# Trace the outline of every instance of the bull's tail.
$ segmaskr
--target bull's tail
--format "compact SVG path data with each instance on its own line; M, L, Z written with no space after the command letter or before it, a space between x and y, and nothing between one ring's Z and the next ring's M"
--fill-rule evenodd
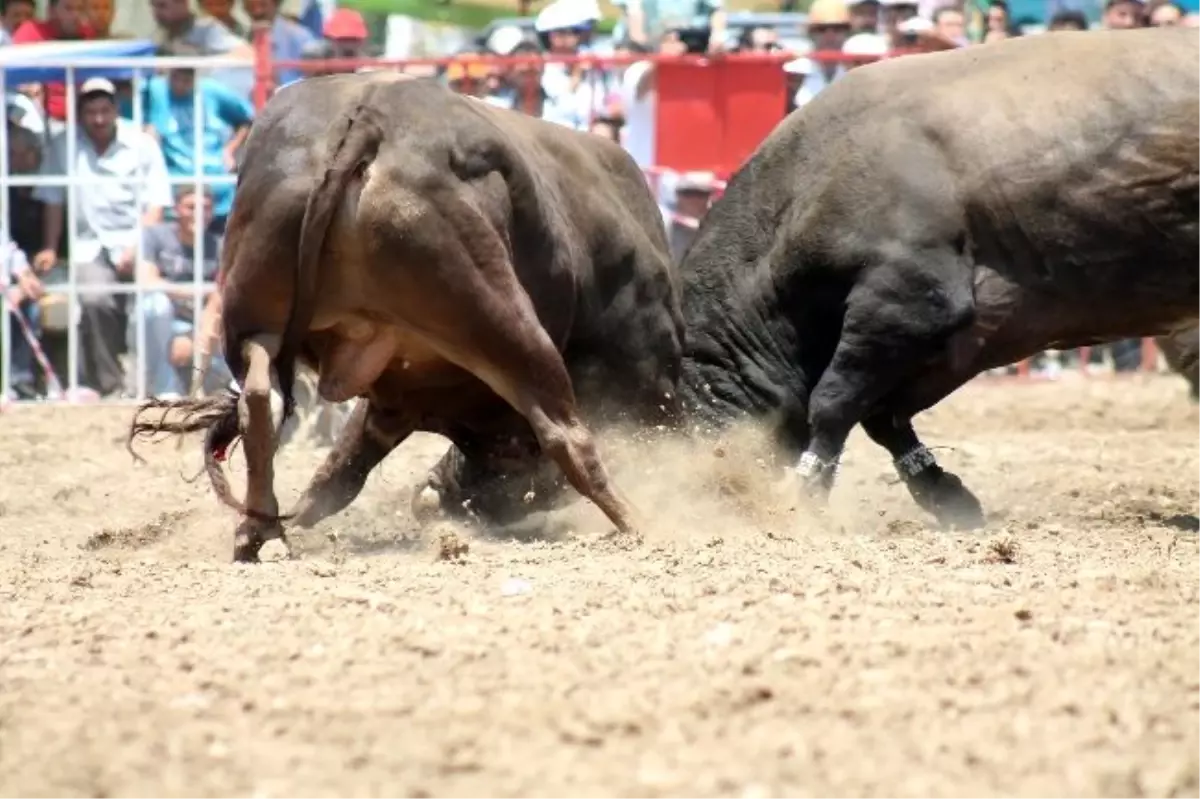
M374 87L369 87L344 123L344 127L330 139L330 151L325 172L308 197L301 228L299 252L296 264L293 300L278 352L274 364L283 401L283 422L287 421L294 411L294 396L295 364L301 343L311 324L315 311L320 261L327 234L334 214L340 206L348 186L373 159L384 136L384 127L371 101Z
M143 461L133 448L134 440L141 438L149 438L159 434L182 435L205 431L205 468L218 498L225 504L243 514L247 513L246 505L235 498L221 465L229 450L240 434L238 409L239 395L231 391L225 391L211 397L170 400L150 399L142 405L134 415L127 442L127 449L136 460ZM155 420L146 418L150 412L160 412Z
M150 438L156 435L183 435L204 431L204 472L208 475L215 494L222 503L243 515L263 521L282 522L290 519L291 515L269 515L256 512L235 497L222 465L227 458L231 448L241 436L239 417L239 393L232 390L226 390L212 397L166 400L151 398L141 405L135 414L127 441L127 449L138 462L145 462L133 448L134 441L140 438ZM145 418L149 412L160 412L155 420Z

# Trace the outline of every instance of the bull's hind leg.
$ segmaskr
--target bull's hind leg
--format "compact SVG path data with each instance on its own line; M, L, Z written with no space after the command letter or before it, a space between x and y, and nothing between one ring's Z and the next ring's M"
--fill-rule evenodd
M579 418L574 392L564 360L540 322L526 294L511 273L492 276L495 285L473 285L471 293L458 292L464 307L445 308L436 322L440 333L430 341L449 358L484 382L528 421L543 453L554 461L577 491L597 505L622 534L635 532L632 508L617 492L599 455L591 433ZM434 321L426 309L426 322ZM424 296L435 296L430 290Z
M975 315L970 268L954 254L937 252L918 263L886 265L866 270L849 295L841 335L830 362L811 393L809 405L810 442L795 468L812 493L824 498L832 486L843 445L854 426L883 410L880 403L914 372L945 353L954 333L969 325Z
M636 533L632 509L613 484L600 457L592 435L578 415L574 393L564 361L524 298L513 297L506 313L493 317L497 324L477 340L484 362L469 360L464 365L492 388L529 422L542 452L557 464L575 489L594 503L622 533Z
M295 525L302 528L311 528L322 520L343 510L359 495L370 472L396 447L411 435L415 426L408 414L382 409L368 399L362 399L358 403L338 438L337 443L315 475L299 501L294 512Z
M542 322L531 298L512 267L510 245L467 197L467 190L457 185L442 190L428 189L427 196L436 197L436 209L421 216L419 225L407 227L396 221L410 218L425 200L400 201L405 197L381 181L364 189L359 212L381 221L369 226L368 253L376 263L389 265L376 271L379 289L394 300L388 306L398 321L419 334L439 355L481 380L529 422L543 452L561 468L574 488L597 505L621 532L633 532L632 507L618 495L599 456L591 434L579 418L573 387L564 360ZM572 300L578 287L572 275L562 269L531 270L550 317L562 325L569 316L550 304ZM396 266L396 253L407 253L410 261Z
M283 530L278 518L278 504L273 487L273 460L277 444L271 405L271 362L279 348L279 337L274 335L260 335L248 339L242 346L247 368L239 410L244 452L247 468L246 514L235 532L234 560L240 562L256 562L262 545L272 538L283 538Z

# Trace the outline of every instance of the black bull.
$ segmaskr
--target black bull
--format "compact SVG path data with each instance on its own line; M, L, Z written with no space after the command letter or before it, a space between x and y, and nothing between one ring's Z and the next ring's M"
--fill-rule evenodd
M978 374L1049 348L1069 348L1122 338L1168 334L1196 324L1198 308L1198 185L1200 33L1190 28L1058 33L943 53L902 58L852 71L779 126L737 175L709 214L682 264L687 333L682 398L694 411L718 423L748 409L774 417L783 445L796 452L799 476L818 494L829 490L846 438L856 424L890 452L915 501L945 522L974 525L983 521L979 503L957 478L941 469L913 430L912 419Z
M857 423L889 453L916 502L946 523L972 527L983 522L980 504L955 476L941 469L913 430L912 419L982 372L1049 348L1064 349L1129 337L1166 336L1196 324L1200 286L1197 264L1200 34L1188 28L1057 34L890 61L852 71L782 123L732 179L680 264L684 344L676 388L684 421L713 430L749 415L771 424L808 492L821 498L830 490L846 438ZM461 448L446 457L430 485L470 490L473 462L486 461ZM673 298L662 297L661 314L671 316ZM330 461L354 455L339 444ZM308 513L298 521L307 525L328 514ZM629 340L618 342L630 353L645 345Z

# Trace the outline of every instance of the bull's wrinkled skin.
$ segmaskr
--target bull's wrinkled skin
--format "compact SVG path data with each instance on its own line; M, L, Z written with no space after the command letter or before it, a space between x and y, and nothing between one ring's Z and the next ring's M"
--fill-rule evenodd
M1200 31L1183 28L1053 34L883 62L853 70L783 122L732 179L681 262L687 337L681 393L689 411L717 427L749 414L772 422L808 488L820 497L829 489L847 436L857 424L891 453L915 500L948 524L974 526L984 522L980 502L920 444L911 420L981 372L1053 347L1061 349L1130 337L1167 335L1196 324L1198 307L1198 188Z

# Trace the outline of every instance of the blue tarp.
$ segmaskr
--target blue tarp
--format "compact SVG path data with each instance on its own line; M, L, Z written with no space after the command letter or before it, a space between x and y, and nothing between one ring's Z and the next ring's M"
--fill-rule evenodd
M154 55L156 45L150 40L103 40L99 41L76 41L54 42L7 46L0 49L0 70L4 71L6 84L8 89L24 83L51 82L61 82L65 80L65 70L60 66L39 66L39 63L48 62L61 64L72 59L115 58L126 58ZM101 76L116 80L133 78L133 70L128 68L99 68L75 69L77 83L89 77Z

